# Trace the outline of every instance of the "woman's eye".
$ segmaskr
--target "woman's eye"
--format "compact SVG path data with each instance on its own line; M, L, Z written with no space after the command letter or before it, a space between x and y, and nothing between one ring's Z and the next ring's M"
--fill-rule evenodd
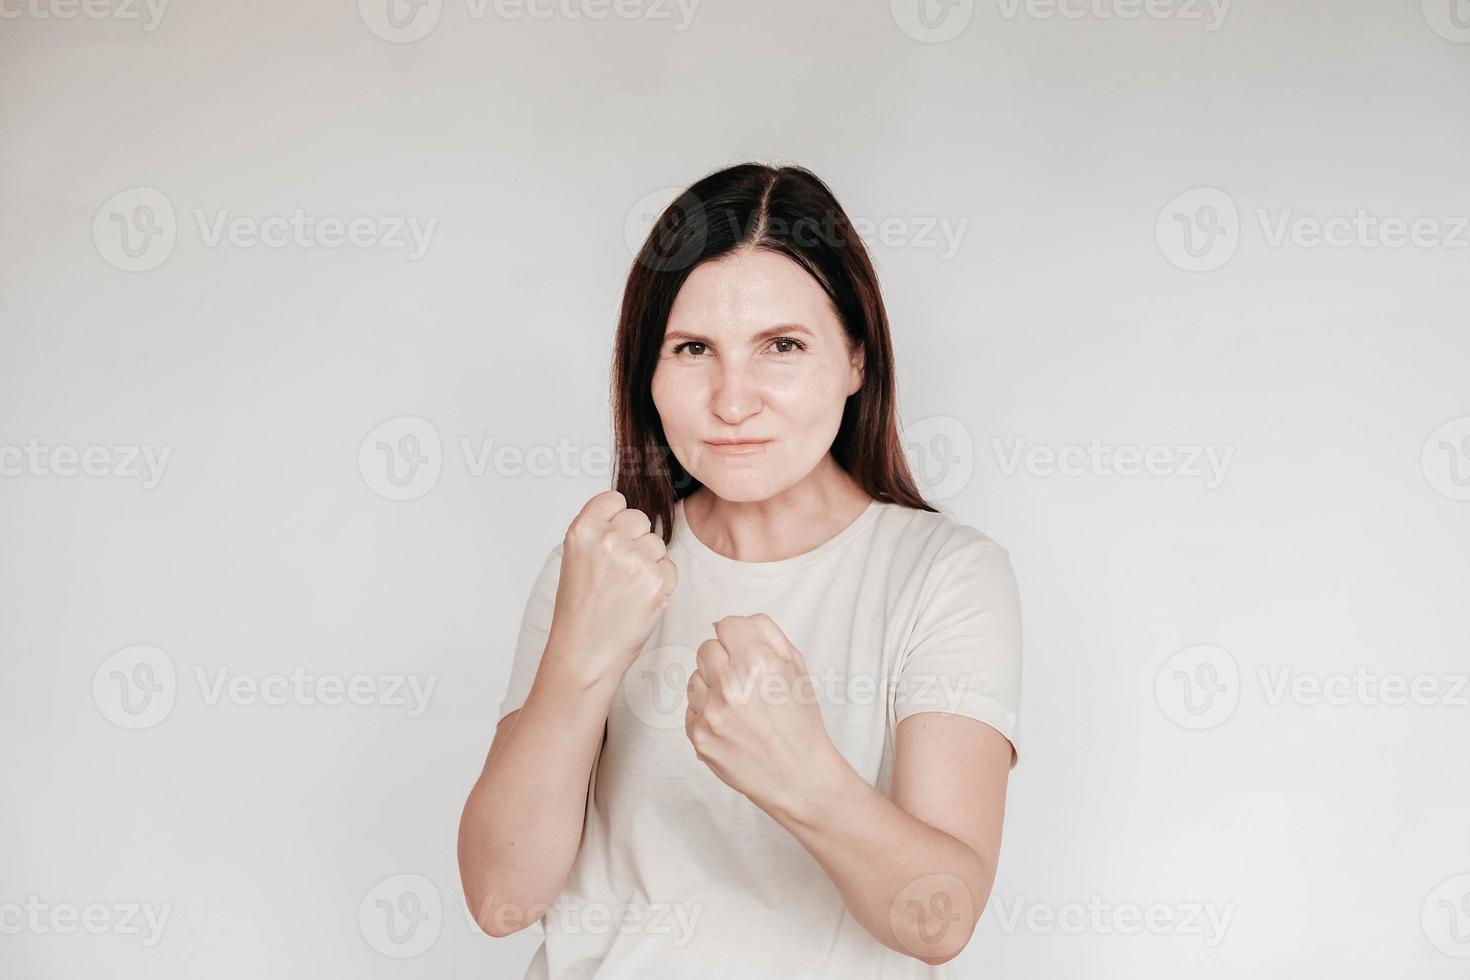
M799 350L806 350L807 346L798 339L787 337L773 339L772 343L776 353L786 355L794 353ZM676 356L686 353L697 358L702 358L707 352L707 345L701 342L693 341L687 341L676 344L672 351Z

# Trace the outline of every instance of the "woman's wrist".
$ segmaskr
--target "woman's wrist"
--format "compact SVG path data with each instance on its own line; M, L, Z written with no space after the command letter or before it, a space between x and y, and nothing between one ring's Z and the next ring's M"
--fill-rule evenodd
M533 686L533 691L540 686L544 695L581 704L594 703L605 708L621 679L597 670L596 665L608 662L608 658L579 643L571 643L553 634L548 640Z
M784 786L783 797L769 801L761 807L788 829L817 827L841 814L854 786L853 780L864 786L868 785L829 739L822 742L820 750L808 756L808 765L802 778L792 780Z

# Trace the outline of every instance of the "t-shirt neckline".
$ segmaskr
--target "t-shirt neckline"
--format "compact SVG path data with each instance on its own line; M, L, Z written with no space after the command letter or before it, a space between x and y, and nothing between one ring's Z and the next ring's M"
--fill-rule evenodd
M674 503L674 537L702 561L728 571L757 576L781 574L806 567L827 557L857 538L874 523L884 503L876 498L845 527L831 538L811 550L789 558L765 562L749 562L730 558L711 549L693 533L684 512L684 497Z

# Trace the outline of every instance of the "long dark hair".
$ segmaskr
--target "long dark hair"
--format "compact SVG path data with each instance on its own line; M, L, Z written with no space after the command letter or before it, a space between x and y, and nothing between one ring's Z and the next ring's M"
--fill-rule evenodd
M677 197L656 219L628 274L618 325L611 390L615 445L613 484L631 507L644 511L667 544L671 538L674 504L701 486L673 456L652 398L651 383L670 312L679 289L695 266L743 248L760 248L783 255L800 264L825 291L852 345L863 347L863 386L847 399L831 451L835 461L873 498L927 511L937 511L920 494L903 453L897 422L893 356L888 322L877 279L865 246L825 182L803 167L744 163L706 175Z

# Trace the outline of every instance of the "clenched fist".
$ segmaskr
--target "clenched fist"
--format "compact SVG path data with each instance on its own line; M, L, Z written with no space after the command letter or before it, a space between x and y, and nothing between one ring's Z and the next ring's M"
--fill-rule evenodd
M696 669L691 673L687 688L686 733L697 755L717 777L764 809L781 806L794 789L807 785L813 773L829 762L835 749L825 729L815 688L802 656L768 615L728 616L714 624L716 637L702 642L696 653Z
M611 489L594 495L581 509L566 532L548 646L569 659L561 665L570 675L589 685L623 676L653 631L678 582L676 566L666 555L663 539L651 531L651 519L641 511L629 507L623 493Z

